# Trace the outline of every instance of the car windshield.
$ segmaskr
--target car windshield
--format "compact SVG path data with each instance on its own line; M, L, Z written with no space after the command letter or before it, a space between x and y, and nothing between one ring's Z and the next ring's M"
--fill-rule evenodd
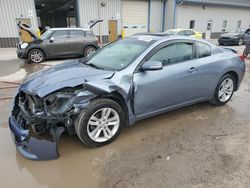
M237 28L237 29L232 30L228 33L243 33L244 31L244 29Z
M51 36L52 30L47 30L46 32L41 35L41 39L44 39L42 40L47 39Z
M141 37L134 37L122 39L108 45L99 50L95 53L83 61L85 64L90 65L96 68L111 70L121 70L125 68L130 64L146 49L155 41L153 40L149 37L139 36Z

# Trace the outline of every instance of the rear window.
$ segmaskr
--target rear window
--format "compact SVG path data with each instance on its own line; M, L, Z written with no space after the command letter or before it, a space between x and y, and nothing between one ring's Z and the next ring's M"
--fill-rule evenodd
M85 31L85 36L88 37L93 37L95 35L90 31Z
M197 56L198 58L202 58L207 57L211 55L211 50L210 46L206 44L201 42L197 42L196 44L197 52Z
M74 38L77 37L84 37L84 31L80 30L74 30L70 31L70 37Z

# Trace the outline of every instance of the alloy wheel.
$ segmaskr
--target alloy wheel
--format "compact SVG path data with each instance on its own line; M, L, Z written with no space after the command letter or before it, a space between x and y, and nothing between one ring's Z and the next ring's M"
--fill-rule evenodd
M41 52L37 51L34 51L32 52L30 57L32 61L36 63L40 63L43 59L43 54Z
M90 118L87 125L87 133L90 139L91 139L96 142L105 142L112 138L115 135L119 128L120 124L120 118L117 111L111 108L102 108L98 110L97 110Z
M234 81L230 78L228 78L224 80L221 84L219 88L218 97L221 102L227 102L225 101L229 100L233 93L234 87Z

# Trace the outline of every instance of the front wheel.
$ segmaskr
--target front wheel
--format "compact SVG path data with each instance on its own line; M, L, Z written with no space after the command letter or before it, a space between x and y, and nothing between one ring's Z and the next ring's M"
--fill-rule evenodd
M232 97L235 90L235 86L236 84L235 79L231 74L227 74L223 76L218 83L218 84L215 91L213 98L211 101L212 104L217 106L221 106L226 104L231 98Z
M44 61L44 53L40 50L38 49L34 49L30 51L28 55L28 61L30 61L34 63L40 63Z
M120 105L114 101L109 99L94 99L90 104L88 108L82 110L79 114L76 120L75 125L75 130L77 135L82 142L86 145L90 147L96 147L105 145L112 142L119 134L122 128L125 123L125 116L123 111Z

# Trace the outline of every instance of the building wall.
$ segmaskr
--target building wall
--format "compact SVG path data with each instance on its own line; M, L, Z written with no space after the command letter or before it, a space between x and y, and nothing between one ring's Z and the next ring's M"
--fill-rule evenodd
M166 8L165 19L165 30L170 29L172 29L174 26L174 8L175 4L174 1L176 0L166 0L166 5L165 10Z
M241 28L244 28L249 27L250 23L250 9L248 8L227 7L217 6L205 6L205 8L201 5L181 5L177 7L176 17L177 21L177 28L189 28L190 20L195 20L195 25L194 29L201 32L205 33L207 25L207 23L209 20L213 22L212 29L212 33L222 33L223 21L223 20L227 20L227 24L226 31L228 31L236 28L237 26L237 21L241 20Z
M0 0L0 47L15 47L18 42L18 36L19 38L17 27L17 23L16 19L19 18L30 18L31 23L31 27L37 30L37 18L35 9L34 0ZM30 17L29 15L32 11L32 15Z
M158 32L162 31L162 27L163 11L163 4L162 0L151 0L150 5L150 26L149 31L152 32Z
M118 35L121 35L121 0L77 0L79 21L79 26L82 27L88 23L91 19L101 19L105 20L101 23L98 23L95 27L94 25L93 32L97 35L102 35L106 43L107 37L109 35L108 24L108 20L114 19L118 21ZM101 3L106 3L106 6L101 6Z

